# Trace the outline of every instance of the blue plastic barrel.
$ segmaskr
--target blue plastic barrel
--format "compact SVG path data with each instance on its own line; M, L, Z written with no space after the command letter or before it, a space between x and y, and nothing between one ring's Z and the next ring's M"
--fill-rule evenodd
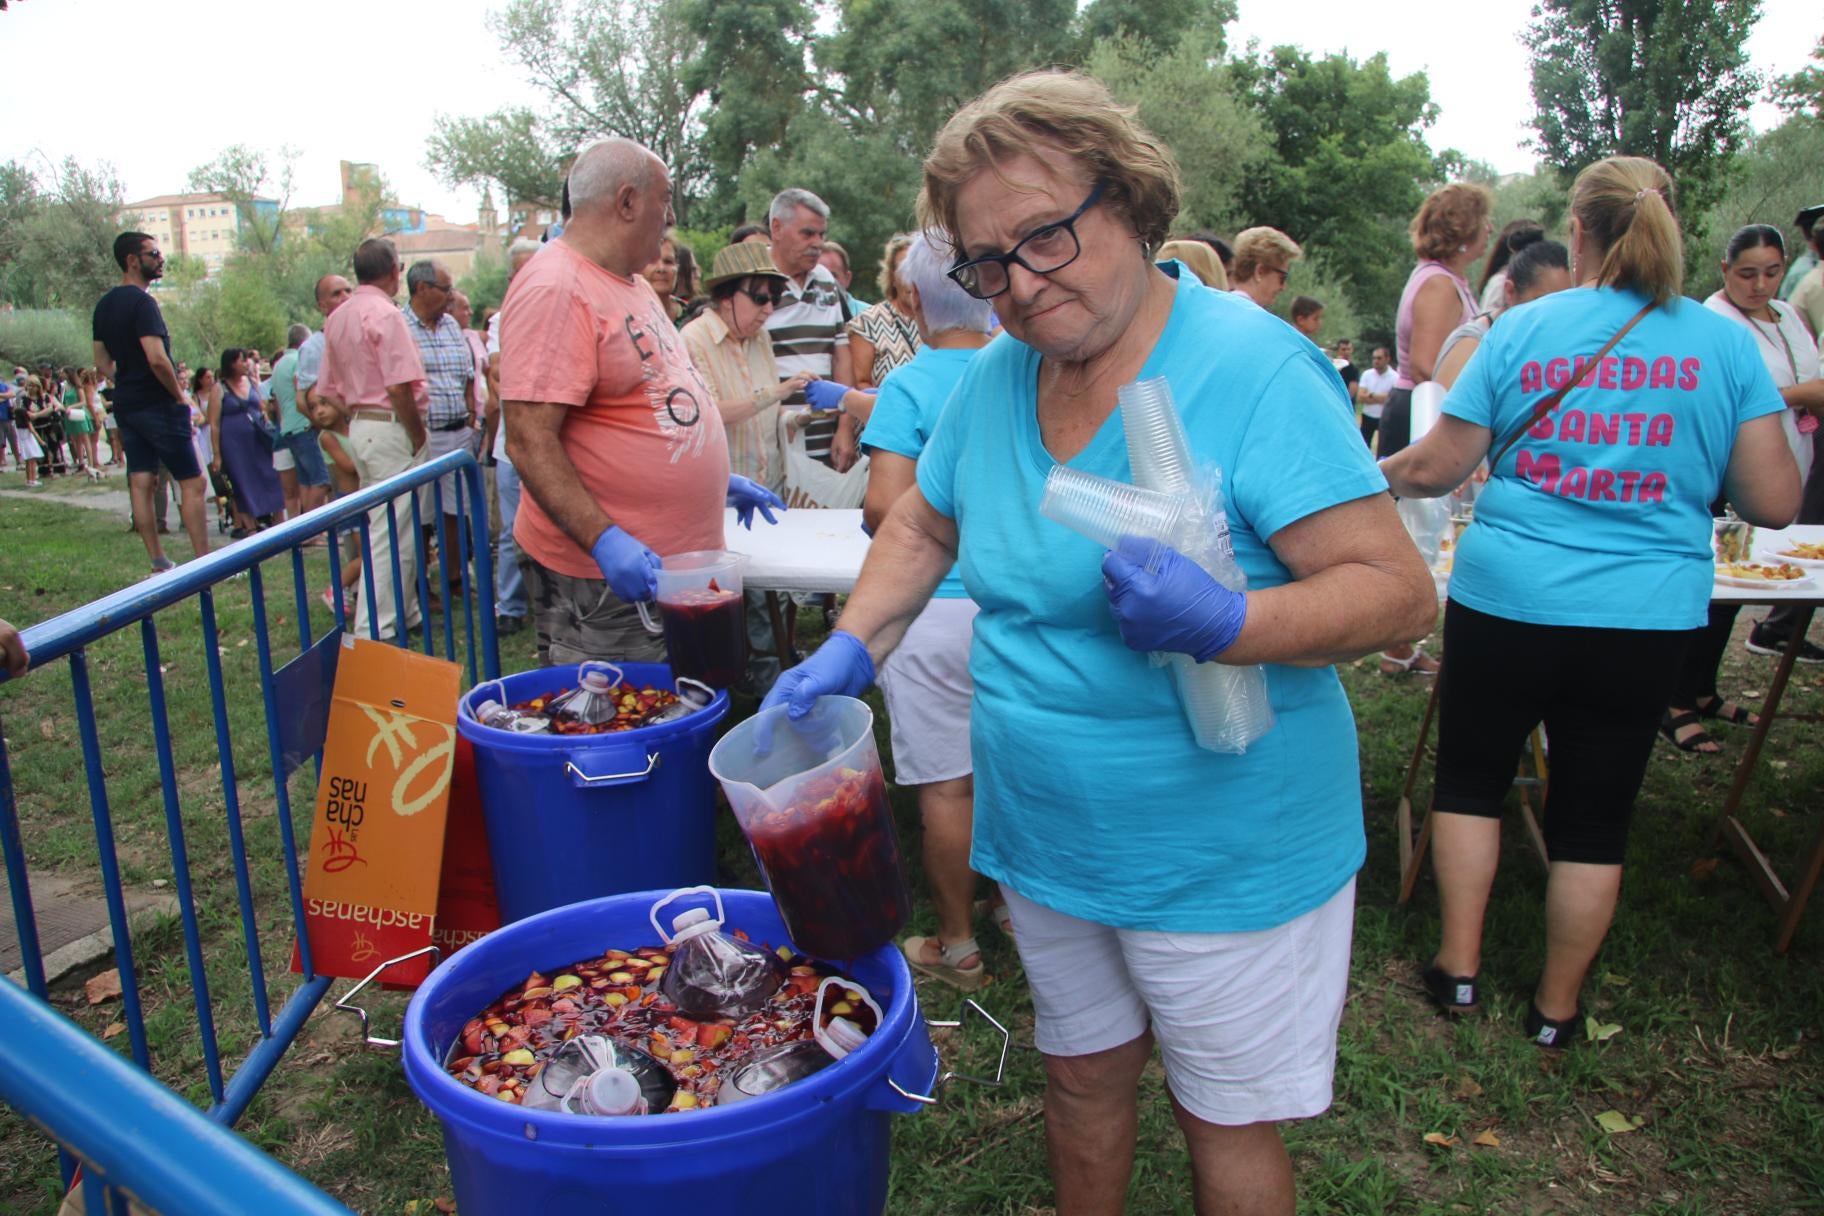
M879 1216L886 1202L892 1113L913 1113L922 1107L893 1091L892 1082L913 1094L930 1095L939 1064L918 1005L909 967L892 944L859 960L850 971L882 1005L885 1017L870 1040L847 1057L783 1089L723 1107L657 1115L598 1119L525 1109L478 1093L449 1076L441 1064L464 1024L534 969L546 971L609 949L656 945L647 910L667 892L655 890L578 903L511 924L469 945L438 967L416 992L405 1015L404 1070L415 1093L440 1120L458 1209L465 1216L522 1216L563 1211L596 1212L638 1208L641 1212L743 1216ZM788 940L773 903L764 892L722 890L729 925L770 946Z
M721 690L707 708L675 722L623 732L594 735L516 734L480 725L472 707L489 698L512 704L577 685L577 667L558 665L479 684L459 701L458 730L472 745L502 920L508 924L554 907L622 892L712 884L715 880L716 784L706 760L730 704ZM666 664L617 663L632 686L672 687L672 676Z

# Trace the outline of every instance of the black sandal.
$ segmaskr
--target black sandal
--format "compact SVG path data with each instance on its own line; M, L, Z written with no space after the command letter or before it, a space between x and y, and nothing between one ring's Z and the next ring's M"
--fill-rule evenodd
M1583 1012L1580 1007L1570 1018L1559 1020L1547 1018L1539 1010L1535 1002L1530 1000L1524 1024L1525 1034L1537 1047L1553 1050L1563 1050L1578 1038L1582 1031Z
M1476 977L1451 976L1433 963L1422 971L1421 978L1429 997L1442 1012L1453 1015L1464 1015L1479 1012L1479 999Z
M1755 715L1744 707L1735 704L1730 712L1724 712L1724 706L1730 704L1719 695L1712 698L1708 705L1700 703L1695 707L1698 716L1707 720L1719 720L1730 725L1745 726L1752 726Z
M1678 749L1685 752L1708 755L1717 754L1721 749L1714 739L1703 730L1697 712L1685 711L1673 716L1669 710L1663 712L1659 732ZM1698 726L1697 733L1682 740L1678 737L1678 732L1692 726ZM1712 745L1713 750L1704 750L1706 744Z

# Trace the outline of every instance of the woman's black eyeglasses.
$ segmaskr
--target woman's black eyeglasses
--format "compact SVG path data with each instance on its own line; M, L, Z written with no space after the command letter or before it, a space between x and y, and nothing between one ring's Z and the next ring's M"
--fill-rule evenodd
M743 291L742 293L756 305L762 307L782 304L786 301L783 291L770 293L763 291Z
M1081 245L1075 230L1075 223L1102 199L1104 186L1099 182L1081 205L1065 219L1039 228L1029 234L1005 254L994 254L959 262L948 271L948 277L977 299L991 299L1007 291L1010 285L1009 266L1017 263L1035 274L1048 275L1066 267L1080 255Z

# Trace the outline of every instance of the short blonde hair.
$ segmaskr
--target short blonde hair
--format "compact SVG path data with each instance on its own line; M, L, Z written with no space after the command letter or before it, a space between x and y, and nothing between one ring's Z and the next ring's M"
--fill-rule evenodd
M889 238L884 248L883 255L878 265L877 285L882 300L896 300L899 292L893 269L896 259L910 248L913 239L910 233L898 233Z
M1291 263L1302 258L1302 248L1284 232L1269 226L1258 226L1241 231L1235 239L1233 263L1233 279L1238 282L1251 281L1262 269L1287 270Z
M1586 167L1577 177L1571 190L1571 210L1583 229L1603 250L1598 279L1599 285L1631 288L1651 297L1655 304L1662 307L1681 296L1684 265L1682 238L1677 218L1674 184L1663 167L1647 157L1611 157Z
M1215 250L1203 242L1192 239L1175 239L1164 242L1155 255L1156 260L1176 259L1188 267L1205 286L1219 290L1228 290L1229 284L1228 277Z
M1492 210L1493 196L1487 188L1469 183L1452 183L1436 189L1426 198L1408 228L1414 253L1421 259L1445 260L1473 241L1480 233Z
M953 247L960 248L957 196L962 186L986 168L1006 182L998 165L1017 156L1055 151L1080 165L1105 189L1104 200L1129 218L1147 251L1162 244L1181 205L1182 185L1175 159L1162 142L1138 122L1134 108L1120 106L1102 83L1075 70L1042 70L1023 73L1002 81L960 109L943 127L923 165L924 181L917 209L921 227L934 230Z

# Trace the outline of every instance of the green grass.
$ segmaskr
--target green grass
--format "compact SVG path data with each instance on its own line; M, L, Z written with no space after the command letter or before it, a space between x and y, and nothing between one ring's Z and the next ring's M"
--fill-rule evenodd
M1483 1019L1447 1024L1426 1007L1415 966L1436 943L1436 900L1427 877L1409 907L1400 908L1392 812L1427 690L1418 680L1384 680L1368 661L1342 670L1360 725L1369 860L1359 879L1354 958L1331 1113L1287 1128L1305 1211L1346 1213L1756 1213L1824 1211L1824 1076L1818 1039L1824 999L1824 903L1812 913L1787 958L1771 954L1772 915L1739 865L1715 853L1708 831L1747 732L1728 731L1720 760L1657 750L1636 813L1622 907L1584 999L1598 1019L1624 1027L1617 1037L1550 1058L1520 1039L1518 1025L1542 956L1542 872L1514 820L1488 917ZM324 1005L239 1124L241 1133L361 1212L388 1213L449 1193L438 1126L412 1095L395 1058L356 1051L354 1024ZM979 998L1015 1032L1007 1085L994 1091L957 1084L937 1109L896 1121L892 1214L1048 1213L1040 1060L1032 1047L1032 1012L1011 943L987 926L980 934L992 980ZM196 609L188 605L159 618L185 823L218 1025L230 1061L252 1042L252 1022ZM0 689L0 715L12 753L28 854L34 867L92 877L95 851L66 672L60 665ZM137 577L144 555L113 514L0 498L0 616L23 625L88 601ZM246 583L217 591L233 738L269 985L275 1004L289 989L289 914L254 666ZM132 888L173 879L135 631L97 645L90 653L118 841ZM1816 829L1824 756L1803 724L1777 727L1745 805L1751 830L1787 872ZM137 933L155 1072L193 1100L207 1102L180 930L172 919ZM1188 1170L1156 1065L1146 1079L1130 1211L1188 1214ZM0 1115L0 1211L54 1211L55 1159L43 1140L9 1115ZM268 565L274 637L296 648L287 563ZM756 885L751 859L727 816L721 825L721 882ZM1724 688L1753 702L1771 663L1732 649ZM950 1066L978 1072L992 1065L990 1036L975 1033L941 1043ZM98 1033L119 1015L118 1003L87 1008L77 988L58 993L58 1008ZM1788 710L1824 709L1820 678L1803 670L1788 696ZM917 887L917 820L908 791L893 791ZM503 669L530 667L533 643L526 633L503 643ZM1612 1137L1595 1120L1611 1108L1645 1121L1635 1133ZM371 1007L381 1033L398 1024L405 998L387 995ZM931 1016L954 1015L951 989L922 989ZM293 807L310 805L308 768L292 780ZM919 903L911 930L934 929L929 904ZM1454 1148L1426 1144L1430 1132L1456 1138ZM313 600L316 629L329 618ZM1499 1146L1471 1145L1485 1131Z

